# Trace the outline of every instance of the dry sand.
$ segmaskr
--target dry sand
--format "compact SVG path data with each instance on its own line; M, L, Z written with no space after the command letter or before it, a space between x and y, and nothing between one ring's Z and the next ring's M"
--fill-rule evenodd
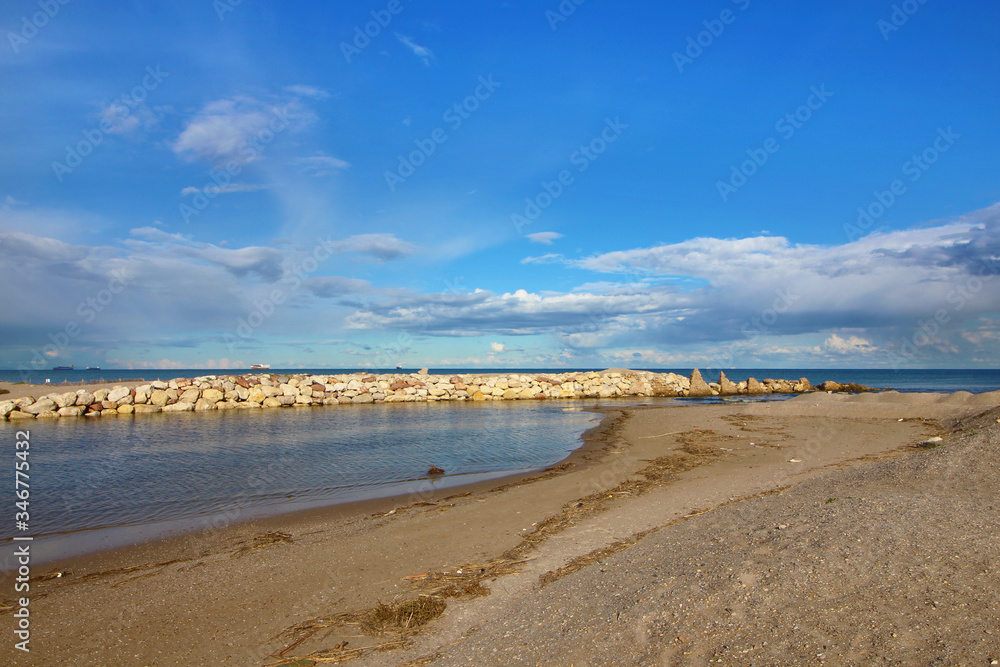
M609 413L586 447L555 469L528 478L465 490L315 511L159 542L55 565L32 584L32 653L15 653L10 635L0 647L0 663L43 665L210 665L329 664L352 658L351 664L703 665L876 664L987 664L1000 657L995 591L1000 589L996 462L1000 394L906 395L892 393L852 396L810 394L779 403L641 408ZM930 450L914 446L932 436L945 435L944 445ZM8 606L14 584L9 577L0 582Z

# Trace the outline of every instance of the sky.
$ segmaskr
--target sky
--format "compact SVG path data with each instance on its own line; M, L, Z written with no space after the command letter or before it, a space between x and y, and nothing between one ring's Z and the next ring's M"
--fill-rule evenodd
M691 368L1000 368L1000 122L1000 62L995 48L1000 6L987 0L817 3L716 0L703 3L395 0L341 3L223 0L175 3L61 0L8 1L0 14L0 368L98 365L107 368L243 368L261 362L276 368Z

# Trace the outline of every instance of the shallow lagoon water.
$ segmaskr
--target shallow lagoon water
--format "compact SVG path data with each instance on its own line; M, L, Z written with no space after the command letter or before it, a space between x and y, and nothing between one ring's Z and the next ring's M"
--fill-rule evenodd
M162 534L301 509L442 488L544 468L565 458L582 444L581 434L601 421L599 414L583 410L601 401L424 403L248 411L158 414L130 417L30 422L31 534L48 559ZM445 469L446 475L428 479L430 465ZM0 430L0 436L14 438L16 429L10 423ZM4 526L0 534L5 542L14 535L13 526Z

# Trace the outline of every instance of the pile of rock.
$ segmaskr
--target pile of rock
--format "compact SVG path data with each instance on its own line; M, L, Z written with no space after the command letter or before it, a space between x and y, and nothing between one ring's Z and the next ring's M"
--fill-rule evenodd
M275 375L212 376L152 382L131 388L125 386L51 394L36 399L28 397L0 402L0 419L10 420L44 418L113 416L146 413L296 407L366 403L607 398L638 396L694 397L800 393L817 390L855 392L872 390L862 385L827 382L814 388L805 377L796 381L749 378L746 382L732 383L722 372L717 383L707 383L696 369L689 378L676 374L611 369L603 372L569 373L540 376L520 374L443 376L426 374L283 376Z

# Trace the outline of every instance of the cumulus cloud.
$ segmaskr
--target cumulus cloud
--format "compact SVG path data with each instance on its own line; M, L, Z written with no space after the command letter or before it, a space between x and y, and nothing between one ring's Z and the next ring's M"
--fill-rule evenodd
M501 353L505 351L505 345L501 343L497 342L491 342L491 351L495 353Z
M503 336L537 336L562 351L559 359L641 360L643 366L678 365L695 358L726 359L712 365L727 367L740 359L816 361L817 366L858 360L877 365L894 353L916 363L954 359L989 365L1000 363L997 345L1000 335L1000 228L996 207L948 221L829 246L798 244L777 236L736 239L699 238L675 244L620 250L582 258L550 257L553 265L581 278L574 287L557 290L488 290L462 286L435 294L376 284L351 275L327 275L346 258L389 262L413 255L419 248L391 234L361 234L339 239L320 239L313 248L283 242L233 248L152 227L135 228L121 243L93 246L13 229L8 219L20 212L0 212L0 246L0 270L10 277L9 289L0 292L0 338L8 345L43 345L49 332L61 330L87 299L106 287L118 271L131 277L128 285L85 334L94 346L101 342L223 335L278 288L287 295L282 316L266 323L270 327L286 327L296 339L304 325L332 332L349 329L380 333L402 331L421 337L484 337L486 344ZM515 351L508 343L489 344L493 354ZM317 253L328 258L317 262L323 268L303 270Z
M315 120L314 114L305 109L300 98L282 99L259 99L248 96L236 96L209 102L196 112L170 147L179 156L190 161L203 161L212 164L220 164L234 161L240 164L247 164L261 159L266 146L279 134L290 129L302 128Z
M623 291L617 293L595 294L591 293L545 294L531 293L523 289L499 295L481 290L465 295L440 295L432 299L409 298L403 301L371 303L346 321L354 328L416 329L431 334L449 336L471 336L495 333L518 335L565 332L607 325L611 321L631 315L673 308L669 291L661 290L654 296Z
M852 335L845 339L833 333L830 337L825 340L822 346L822 351L839 355L846 355L869 354L878 350L870 341L855 335Z
M375 300L347 319L354 328L406 329L441 336L490 335L548 335L567 346L582 349L616 348L649 349L665 346L737 343L761 349L765 339L821 336L813 345L799 339L794 347L771 342L773 354L789 352L853 358L903 348L925 320L939 313L948 322L938 326L937 338L961 339L964 328L982 315L1000 311L1000 290L992 286L1000 273L1000 229L997 206L953 221L920 228L875 235L833 246L796 244L783 237L755 237L740 239L699 238L675 244L610 252L576 260L554 255L524 261L562 264L569 268L626 278L623 283L595 282L568 292L529 292L525 289L501 294L485 293L473 302L413 302L404 307ZM940 342L922 347L921 352L945 351Z

